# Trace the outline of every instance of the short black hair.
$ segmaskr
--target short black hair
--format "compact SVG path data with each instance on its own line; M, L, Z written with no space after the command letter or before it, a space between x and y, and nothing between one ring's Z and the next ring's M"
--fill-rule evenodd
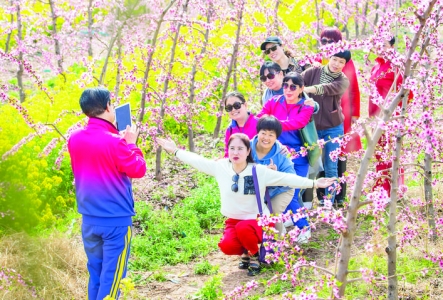
M227 93L224 98L224 103L226 106L227 99L230 97L236 97L243 103L247 102L246 101L245 98L243 94L237 91L232 91L228 93Z
M344 59L345 59L346 63L351 59L351 52L348 50L344 50L346 51L339 52L332 55L331 54L331 58L333 56L338 57Z
M284 83L289 81L290 80L296 85L300 86L298 87L303 87L304 85L304 81L301 75L296 72L288 72L284 77L283 81Z
M275 131L277 139L281 134L282 132L282 127L281 123L275 116L271 115L263 115L258 121L256 128L257 134L261 130Z
M276 73L276 74L283 70L281 68L277 63L271 61L267 61L261 66L260 71L260 76L263 76L265 70L269 70L267 71L271 73Z
M389 43L392 47L394 45L396 40L395 37L392 37L389 41Z
M96 87L94 88L89 88L84 91L81 96L79 101L81 109L82 109L83 113L89 117L95 117L104 113L106 109L108 104L110 104L110 92L106 88L100 87Z

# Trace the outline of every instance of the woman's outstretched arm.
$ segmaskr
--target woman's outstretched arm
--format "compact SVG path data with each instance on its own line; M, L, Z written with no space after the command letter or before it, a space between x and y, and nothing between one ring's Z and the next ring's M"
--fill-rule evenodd
M212 176L216 176L215 175L217 169L216 165L218 161L211 160L192 152L185 150L179 149L176 145L174 141L160 138L155 139L158 143L167 153L175 155L178 158L183 162L190 165L195 168L202 172Z

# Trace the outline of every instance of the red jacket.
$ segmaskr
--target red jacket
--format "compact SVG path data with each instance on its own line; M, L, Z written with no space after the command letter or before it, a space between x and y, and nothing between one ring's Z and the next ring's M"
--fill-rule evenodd
M393 69L390 61L380 57L375 58L376 65L372 69L370 78L371 82L375 83L378 92L383 99L385 99L391 87L394 82L395 77L395 73ZM370 100L369 101L368 110L370 118L379 114L380 108ZM402 84L403 79L401 74L399 74L396 84L397 92ZM401 107L401 102L399 104Z

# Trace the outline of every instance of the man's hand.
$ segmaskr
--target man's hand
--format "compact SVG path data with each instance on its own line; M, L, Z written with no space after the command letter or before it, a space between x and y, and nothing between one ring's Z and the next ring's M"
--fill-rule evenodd
M128 144L135 144L139 133L139 130L135 124L132 124L131 128L128 124L125 130L120 133L123 134L123 138L125 139Z

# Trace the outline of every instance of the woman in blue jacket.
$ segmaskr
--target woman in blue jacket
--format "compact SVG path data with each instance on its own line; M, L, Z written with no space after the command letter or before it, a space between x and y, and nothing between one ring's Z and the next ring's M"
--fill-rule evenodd
M281 172L296 174L293 163L286 155L282 154L282 145L277 140L282 133L282 126L279 120L275 117L271 115L264 115L258 120L257 127L257 135L251 140L251 151L254 161L259 164L265 165L274 170ZM294 189L287 187L268 187L268 191L270 196L274 215L278 215L286 211L294 197ZM305 217L295 222L296 226L301 229L306 228L305 232L301 233L298 239L298 243L306 243L310 237L309 224ZM284 233L283 224L277 223L275 226L281 235ZM301 207L296 203L292 207L294 214Z

